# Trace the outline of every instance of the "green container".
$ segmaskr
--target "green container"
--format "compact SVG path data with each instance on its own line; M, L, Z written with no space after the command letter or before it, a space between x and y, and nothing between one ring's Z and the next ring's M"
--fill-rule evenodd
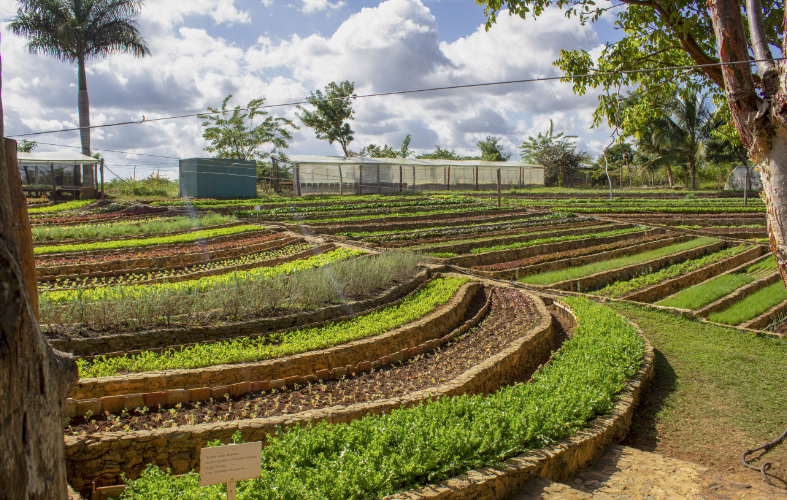
M179 181L181 196L187 196L197 198L256 198L256 185L257 181L256 162L231 159L193 158L179 160Z

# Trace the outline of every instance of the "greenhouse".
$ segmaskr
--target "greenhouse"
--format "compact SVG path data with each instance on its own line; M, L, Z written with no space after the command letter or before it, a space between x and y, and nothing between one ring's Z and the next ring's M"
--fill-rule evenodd
M469 190L497 190L497 172L499 169L501 190L544 185L544 167L521 162L495 162L471 160L462 161L389 158L340 157L302 155L290 155L288 159L293 171L293 189L296 195L319 194L377 194L400 191Z

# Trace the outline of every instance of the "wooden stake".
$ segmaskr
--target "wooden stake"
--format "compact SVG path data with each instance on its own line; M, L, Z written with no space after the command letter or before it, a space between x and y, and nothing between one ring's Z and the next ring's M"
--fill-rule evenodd
M446 187L450 192L450 166L448 166L447 169L447 180Z
M104 160L102 157L100 165L101 185L101 200L104 200L104 195L105 197L104 190Z
M54 164L50 163L51 176L52 186L52 201L54 202L56 199L56 190L55 179Z
M402 192L403 188L403 169L401 165L399 167L399 191Z
M227 483L227 500L236 500L236 481L232 481Z
M362 178L363 170L363 166L359 164L359 177L358 190L358 194L360 195L362 194L362 190L363 176Z
M497 170L497 183L498 203L498 207L501 207L501 172L499 167Z
M342 169L341 165L338 166L340 185L340 195L343 195L343 182Z
M35 184L38 185L39 183L39 167L37 164L35 167Z
M478 180L479 174L479 169L477 165L474 170L475 170L475 184L475 191L478 191L479 189L479 178Z
M414 192L416 188L416 171L415 166L412 167L413 171L413 179L412 188Z

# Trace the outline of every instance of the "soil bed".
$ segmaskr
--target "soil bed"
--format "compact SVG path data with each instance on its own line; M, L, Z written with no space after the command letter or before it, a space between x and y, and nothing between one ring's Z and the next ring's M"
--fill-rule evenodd
M88 422L82 417L74 418L64 433L74 435L88 433L123 430L143 430L161 427L274 416L295 413L338 405L345 406L404 396L422 389L439 385L450 380L506 348L510 342L539 322L536 305L522 293L511 289L482 289L473 299L463 320L471 319L483 306L487 299L487 294L492 293L492 306L487 316L479 325L457 340L430 353L423 354L403 363L354 375L342 380L326 380L315 384L260 393L201 404L197 403L138 412L125 416L112 416L109 420L106 414L92 418ZM565 334L555 336L562 342Z

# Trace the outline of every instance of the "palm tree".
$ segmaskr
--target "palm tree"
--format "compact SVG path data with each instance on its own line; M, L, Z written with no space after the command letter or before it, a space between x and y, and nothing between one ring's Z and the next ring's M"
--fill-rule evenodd
M657 141L666 145L664 160L683 165L687 175L691 177L691 190L696 189L696 171L698 166L703 163L708 143L711 139L713 131L718 127L719 121L715 118L708 95L698 96L696 92L691 91L686 93L683 97L677 97L668 102L664 110L664 126L659 129Z
M78 65L78 103L80 134L83 154L90 155L89 101L86 81L85 62L92 58L104 57L116 53L130 53L139 58L151 54L147 44L141 36L133 16L139 13L143 4L141 0L20 0L21 6L7 28L15 34L28 38L27 48L32 54L42 53Z

